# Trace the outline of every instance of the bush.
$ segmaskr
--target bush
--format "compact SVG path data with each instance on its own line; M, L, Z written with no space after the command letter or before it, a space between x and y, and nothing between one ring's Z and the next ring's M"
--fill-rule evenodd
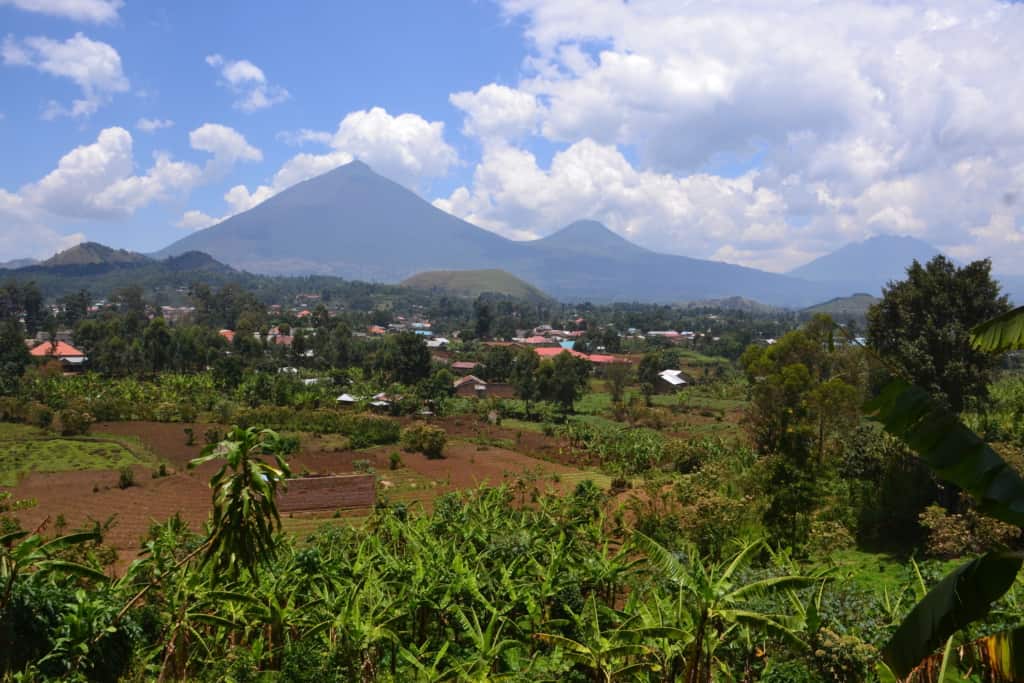
M195 437L194 430L190 427L183 429L186 439L185 446L191 446L195 444Z
M415 424L401 431L401 446L408 452L421 452L429 458L435 459L444 457L443 452L447 439L447 435L443 429L425 424Z
M119 473L118 487L121 489L126 489L134 485L134 471L128 466L120 468Z
M392 451L389 456L389 469L394 470L401 468L403 464L402 459L400 453L396 451Z
M58 417L61 425L61 434L65 436L74 436L87 434L94 420L93 416L83 410L72 408L65 408L58 413Z
M329 409L295 410L291 408L261 407L242 411L236 416L237 424L244 428L251 426L255 427L323 434L341 434L349 437L352 448L358 449L376 445L390 444L399 441L400 433L400 425L396 422L383 417L367 415L352 415Z
M24 409L24 421L28 424L44 429L49 428L52 423L54 415L52 410L48 406L38 403L31 403Z

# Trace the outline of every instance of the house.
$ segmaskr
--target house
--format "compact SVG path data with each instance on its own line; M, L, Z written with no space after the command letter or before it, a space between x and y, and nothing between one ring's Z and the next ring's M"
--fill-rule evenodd
M656 393L674 393L685 387L689 382L681 370L671 369L667 369L660 372L655 387Z
M343 393L336 399L338 404L342 406L352 406L357 403L358 399L348 393Z
M483 365L481 363L472 361L458 361L451 363L450 367L453 372L460 375L467 375L475 371Z
M512 398L515 394L514 388L510 384L504 383L490 383L473 375L467 375L456 380L453 384L456 396L483 398L493 397L500 398Z
M590 360L587 355L572 349L566 349L559 346L555 347L539 347L534 349L535 353L543 359L546 358L553 358L563 353L567 353L577 358L581 358L585 360Z
M228 329L221 329L218 333L221 337L225 339L229 344L233 343L235 335L235 331Z
M33 347L29 352L32 357L42 359L51 358L59 361L66 372L80 371L88 359L85 354L66 342L54 340L43 342Z

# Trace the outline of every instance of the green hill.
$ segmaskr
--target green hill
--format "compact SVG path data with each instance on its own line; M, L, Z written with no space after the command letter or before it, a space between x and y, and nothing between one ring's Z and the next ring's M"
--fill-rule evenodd
M484 269L482 270L446 270L428 271L416 274L402 282L401 286L424 290L443 291L454 295L473 298L485 293L496 293L519 299L532 301L551 299L547 295L537 288L507 272L499 269Z
M149 258L141 254L121 249L114 249L95 242L85 242L63 251L38 264L44 267L67 266L139 264L150 262Z
M865 319L869 308L881 299L865 293L856 293L847 297L838 297L814 306L803 309L802 313L811 314L824 313L829 315L838 322L848 321L850 320L862 323Z

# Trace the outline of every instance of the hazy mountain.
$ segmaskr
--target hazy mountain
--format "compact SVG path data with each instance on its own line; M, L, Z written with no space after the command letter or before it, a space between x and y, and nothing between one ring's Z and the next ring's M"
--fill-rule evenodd
M445 213L402 186L380 176L363 163L354 162L287 189L258 206L174 243L157 254L165 257L196 249L235 267L258 273L295 274L319 273L380 282L397 282L422 271L501 269L532 283L559 300L631 300L664 302L742 296L778 305L805 305L851 291L729 264L655 253L631 243L594 221L579 221L541 240L522 242L510 240Z
M847 292L858 291L878 295L884 285L891 281L904 279L907 268L915 259L923 264L940 253L936 248L927 243L912 237L900 236L877 236L861 242L851 243L788 272L789 275L816 282L842 283Z
M61 252L36 265L44 267L128 264L137 264L146 262L151 259L141 254L121 249L114 249L95 242L84 242Z
M484 293L495 293L529 301L549 300L550 298L534 286L507 272L499 269L479 270L431 271L417 274L402 281L400 285L406 287L443 292L459 296L475 298Z
M22 268L37 264L39 261L32 258L24 258L20 259L15 259L4 262L0 262L0 270L5 270Z
M840 297L806 308L802 312L810 314L823 313L829 315L838 322L854 322L860 329L865 325L868 309L881 299L866 293L857 293L847 297Z
M770 313L781 310L776 306L762 303L748 298L734 296L722 298L682 302L682 307L689 309L715 309L733 311L740 311L759 314Z

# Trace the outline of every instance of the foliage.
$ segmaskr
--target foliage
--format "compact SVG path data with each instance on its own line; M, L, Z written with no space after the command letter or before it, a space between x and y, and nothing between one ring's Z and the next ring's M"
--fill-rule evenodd
M429 458L444 458L443 452L447 439L446 432L441 428L423 423L415 423L402 430L400 442L405 451L422 453Z
M65 436L75 436L87 434L94 420L93 416L85 411L69 407L59 411L57 415L61 428L61 434Z
M990 276L990 261L974 261L961 269L941 255L924 265L914 262L907 270L907 279L884 288L882 301L868 311L868 344L879 353L900 377L924 389L944 402L955 413L963 411L968 397L984 396L990 370L996 365L994 357L974 347L970 334L971 328L1008 310L1007 298L999 294L999 286ZM991 341L996 327L989 326L982 339Z
M255 581L257 566L268 561L273 556L275 545L273 534L280 526L275 497L279 486L290 476L290 471L283 458L279 436L274 431L235 427L220 443L205 447L201 456L188 463L191 468L219 458L225 462L210 482L213 493L213 507L212 528L204 561L212 566L216 574L237 578L241 570L247 570ZM276 466L264 462L259 456L272 456Z

